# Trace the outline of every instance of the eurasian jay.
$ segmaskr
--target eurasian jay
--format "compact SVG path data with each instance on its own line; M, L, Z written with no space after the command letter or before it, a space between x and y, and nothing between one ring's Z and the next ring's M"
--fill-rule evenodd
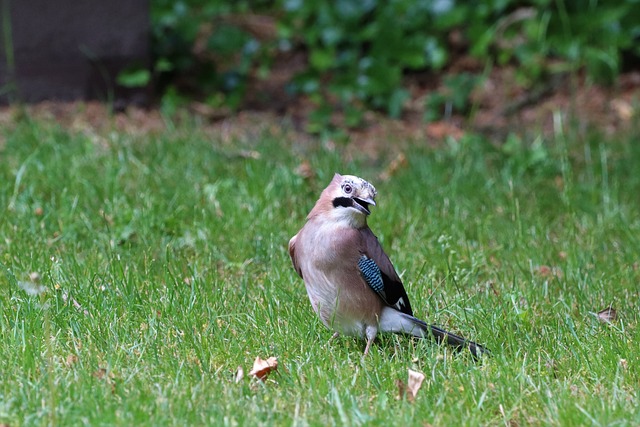
M383 250L377 238L367 225L367 217L370 213L370 207L375 205L376 189L368 182L356 176L335 174L329 186L323 191L302 228L289 242L289 253L295 269L304 281L309 298L314 310L326 327L335 331L334 338L341 334L366 338L365 356L378 332L403 333L425 338L431 332L438 342L444 341L457 349L467 347L476 358L487 351L484 347L432 325L431 326L413 316L411 305L403 285L393 265Z

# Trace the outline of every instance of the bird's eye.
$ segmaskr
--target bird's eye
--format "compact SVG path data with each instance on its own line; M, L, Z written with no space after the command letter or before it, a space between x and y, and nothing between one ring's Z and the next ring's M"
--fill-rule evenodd
M345 184L343 188L343 189L346 194L350 194L352 191L352 186L348 184Z

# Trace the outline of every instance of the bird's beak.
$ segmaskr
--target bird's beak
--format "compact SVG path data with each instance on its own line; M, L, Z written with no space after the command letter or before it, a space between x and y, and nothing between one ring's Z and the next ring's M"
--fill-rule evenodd
M354 197L353 199L355 203L354 202L354 207L366 215L370 215L371 211L370 213L369 207L372 206L376 206L376 205L375 201L371 198L364 198Z

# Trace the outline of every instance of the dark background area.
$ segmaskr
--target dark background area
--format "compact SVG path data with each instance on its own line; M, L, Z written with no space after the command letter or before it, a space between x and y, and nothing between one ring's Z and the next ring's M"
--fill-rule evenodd
M127 102L144 102L148 96L146 88L126 88L116 83L118 74L133 64L142 67L150 66L150 23L148 1L115 0L106 2L99 0L61 0L53 2L44 0L16 1L3 0L1 21L3 28L2 57L0 61L0 100L33 102L51 99L58 100L97 99L118 103Z

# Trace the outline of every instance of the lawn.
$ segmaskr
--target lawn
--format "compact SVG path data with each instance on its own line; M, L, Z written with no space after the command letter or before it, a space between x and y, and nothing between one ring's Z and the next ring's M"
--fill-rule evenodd
M553 136L526 135L499 141L471 135L437 145L423 141L391 141L379 156L341 144L300 143L286 133L267 132L226 141L194 119L172 124L157 134L78 130L26 115L0 129L0 425L321 425L640 425L639 396L640 146L633 134L610 136L574 129L558 118ZM334 341L312 311L303 284L291 266L286 246L335 172L359 175L378 187L378 201L369 221L402 277L416 315L482 343L492 350L492 356L480 362L429 341L383 335L363 359L364 342L344 336ZM427 376L414 401L399 397L397 380L407 381L408 368ZM278 358L279 368L263 383L248 375L256 356ZM380 176L395 156L393 147L400 147L408 160L384 180ZM611 305L618 315L607 323L593 314ZM305 159L313 176L304 177L296 170Z

